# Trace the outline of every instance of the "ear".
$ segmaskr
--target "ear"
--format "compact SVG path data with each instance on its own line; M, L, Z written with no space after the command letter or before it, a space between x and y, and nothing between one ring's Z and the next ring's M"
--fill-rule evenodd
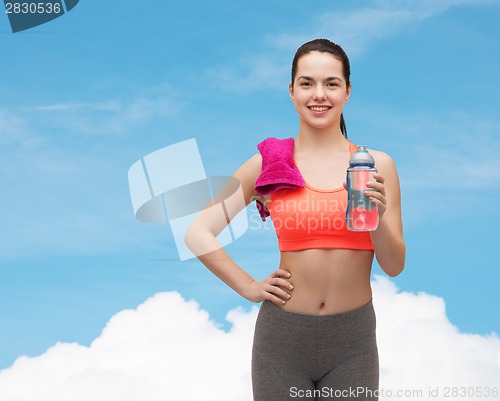
M349 99L351 94L352 84L351 82L350 82L347 89L346 94L345 103L347 103Z
M294 100L293 93L293 83L290 82L289 85L289 89L290 97L293 103Z

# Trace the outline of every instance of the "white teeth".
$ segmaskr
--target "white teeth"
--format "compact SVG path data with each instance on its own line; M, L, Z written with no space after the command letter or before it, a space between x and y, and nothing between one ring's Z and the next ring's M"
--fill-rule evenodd
M310 108L311 110L319 112L328 110L330 108L328 107L323 106L321 107L315 106L311 106Z

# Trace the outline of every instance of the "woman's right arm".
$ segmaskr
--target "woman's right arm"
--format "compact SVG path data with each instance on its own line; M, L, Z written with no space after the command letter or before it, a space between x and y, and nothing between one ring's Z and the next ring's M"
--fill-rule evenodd
M256 154L249 159L231 176L238 180L241 185L244 201L239 196L231 196L224 199L225 212L221 214L222 206L217 208L217 202L213 201L211 205L216 207L207 207L198 215L189 228L184 241L188 247L206 267L220 279L240 295L252 302L259 302L267 299L277 304L283 304L291 297L284 287L289 291L293 288L288 280L290 276L289 272L279 269L261 281L256 281L231 258L219 243L216 237L229 223L231 219L250 203L259 197L254 188L255 182L261 171L262 158L260 154Z

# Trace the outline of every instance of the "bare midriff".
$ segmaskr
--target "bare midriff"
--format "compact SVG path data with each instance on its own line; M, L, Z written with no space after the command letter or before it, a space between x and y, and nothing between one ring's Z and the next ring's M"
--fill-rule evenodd
M339 313L355 309L370 302L372 295L370 280L371 269L374 252L369 250L331 249L309 249L299 251L281 252L280 268L288 271L292 274L289 280L294 287L291 291L284 288L292 297L281 307L288 311L305 314L322 315Z

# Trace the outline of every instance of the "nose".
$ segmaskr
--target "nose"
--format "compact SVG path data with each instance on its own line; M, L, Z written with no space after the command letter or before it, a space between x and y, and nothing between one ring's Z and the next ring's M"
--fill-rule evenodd
M326 96L324 89L322 85L317 85L313 94L313 99L316 100L325 100Z

